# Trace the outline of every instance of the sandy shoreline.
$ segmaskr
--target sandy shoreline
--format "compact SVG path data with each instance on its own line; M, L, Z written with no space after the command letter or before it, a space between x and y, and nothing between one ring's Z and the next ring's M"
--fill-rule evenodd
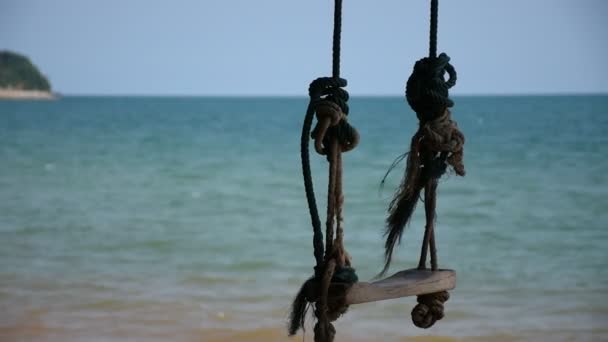
M32 90L10 89L0 89L0 100L52 100L58 98L54 94L48 91Z

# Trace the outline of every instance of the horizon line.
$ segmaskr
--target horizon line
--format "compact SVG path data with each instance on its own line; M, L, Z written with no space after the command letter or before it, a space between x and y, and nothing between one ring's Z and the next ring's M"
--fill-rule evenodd
M226 98L305 98L309 96L305 93L301 94L191 94L163 93L159 94L151 93L134 94L126 93L65 93L54 91L50 92L61 97L164 97L205 98L217 97ZM608 92L576 92L541 92L519 93L459 93L451 95L454 97L506 97L543 96L608 96ZM351 97L367 97L384 98L405 97L405 94L367 94L363 93L359 94L350 94Z

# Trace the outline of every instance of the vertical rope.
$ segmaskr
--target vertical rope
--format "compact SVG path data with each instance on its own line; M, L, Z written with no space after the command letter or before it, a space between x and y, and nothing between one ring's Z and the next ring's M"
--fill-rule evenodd
M431 0L430 28L429 49L429 58L437 58L437 37L438 15L438 0Z
M317 320L314 329L314 342L333 342L336 330L331 323L346 311L348 307L344 300L347 289L358 280L355 270L350 267L350 263L343 246L342 211L343 200L342 189L342 164L341 153L349 151L357 145L359 136L355 129L346 122L348 93L342 87L346 87L347 81L340 78L340 57L342 0L335 0L332 58L332 78L324 77L314 80L309 87L310 101L304 121L301 138L301 153L303 173L306 195L313 227L313 244L316 263L314 277L308 279L302 286L293 301L288 330L289 335L294 335L304 324L308 303L313 303ZM309 154L309 142L313 117L317 115L317 125L312 132L316 152L327 156L329 163L329 173L325 247L323 243L323 235L314 193ZM335 281L338 285L339 292L334 289L330 297L330 285Z
M335 243L337 248L336 249L338 253L336 257L338 260L338 265L342 267L346 266L350 266L350 261L345 252L343 244L343 229L342 224L343 218L342 213L344 198L342 191L342 176L343 172L342 161L342 156L340 152L336 155L336 160L338 171L336 174L336 187L334 196L335 200L336 214L335 212L336 224L336 234Z
M422 270L426 269L426 262L430 247L431 271L437 271L437 253L434 233L437 189L439 179L451 165L457 175L464 176L463 153L464 136L458 129L456 124L451 118L449 108L453 106L448 91L456 83L456 70L449 64L450 58L444 53L437 55L438 0L431 0L429 44L429 56L417 61L406 86L406 99L419 118L419 127L411 142L405 174L399 189L389 207L389 215L387 219L385 251L385 265L381 273L385 273L390 264L394 247L400 240L405 227L410 220L421 192L424 188L424 204L426 224L418 268ZM442 291L418 296L418 303L412 311L412 320L415 325L422 328L428 328L444 316L444 304L450 296L446 291ZM446 72L449 76L448 80L443 79Z
M425 230L428 232L429 238L425 242L430 248L431 270L436 271L437 269L437 251L436 253L434 234L436 202L436 192L438 184L438 178L432 177L427 182L425 186L425 210L426 222L427 226ZM425 232L425 238L427 235Z
M334 19L333 42L333 53L332 70L332 74L333 78L340 78L340 60L341 38L342 9L342 0L335 0L334 13Z
M319 216L315 198L313 182L311 173L309 151L308 149L310 136L311 127L315 112L312 100L308 107L302 128L301 141L301 156L302 168L305 190L307 200L313 228L313 243L314 255L316 263L315 271L315 275L320 278L322 274L322 268L324 257L323 234L321 228L321 222Z
M336 208L334 199L336 194L336 187L338 167L336 160L336 156L339 152L338 140L332 139L328 148L329 173L328 188L327 213L326 222L326 248L327 254L332 252L334 245L334 228L333 226L336 213L335 212L335 208ZM326 262L329 256L330 255L326 255Z
M431 269L432 271L436 271L438 270L437 251L435 242L434 223L431 229L431 235L429 243L430 244L431 264ZM436 197L432 199L435 200Z

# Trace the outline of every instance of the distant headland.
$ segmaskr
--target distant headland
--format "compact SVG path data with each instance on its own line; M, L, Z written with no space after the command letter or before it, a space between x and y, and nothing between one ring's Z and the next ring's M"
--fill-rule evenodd
M0 99L55 99L56 97L52 92L50 83L46 77L40 72L36 66L32 64L28 57L9 51L0 51Z

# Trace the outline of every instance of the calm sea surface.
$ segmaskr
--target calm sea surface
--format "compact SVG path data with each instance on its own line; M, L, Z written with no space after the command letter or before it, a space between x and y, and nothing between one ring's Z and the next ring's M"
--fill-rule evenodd
M313 273L312 233L302 185L299 155L299 135L307 98L103 98L68 97L52 102L0 102L0 341L282 341L290 301L303 281ZM446 307L447 317L428 331L413 327L409 316L415 297L355 306L336 324L339 340L426 341L478 340L513 341L608 341L608 96L522 97L455 97L454 117L466 136L465 155L466 177L444 176L439 186L437 235L440 266L457 270L459 283ZM418 122L403 98L352 98L350 121L361 133L361 146L344 156L346 244L361 279L370 278L381 269L383 249L382 233L387 204L402 175L404 164L394 170L382 192L378 184L393 159L404 152ZM423 216L419 210L405 234L391 271L415 267L423 231ZM312 154L319 206L325 207L326 161Z

